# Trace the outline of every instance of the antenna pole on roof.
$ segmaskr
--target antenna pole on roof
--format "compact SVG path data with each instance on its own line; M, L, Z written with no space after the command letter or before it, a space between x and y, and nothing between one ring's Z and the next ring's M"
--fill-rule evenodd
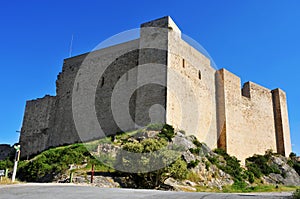
M70 44L69 53L69 57L73 56L72 55L73 39L73 33L72 35Z

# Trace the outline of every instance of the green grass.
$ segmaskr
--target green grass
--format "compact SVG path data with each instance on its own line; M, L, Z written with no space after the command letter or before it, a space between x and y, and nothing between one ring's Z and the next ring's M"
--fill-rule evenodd
M222 190L220 190L216 187L198 186L194 187L197 189L197 192L207 192L226 193L242 193L261 192L293 192L300 188L299 186L278 186L278 188L275 187L275 185L258 185L254 186L251 186L244 189L237 189L232 186L224 186Z
M251 186L240 189L236 189L238 188L232 186L228 186L224 187L223 191L221 192L228 193L240 193L257 192L290 192L295 191L295 190L300 187L294 186L287 186L279 185L277 189L275 185L258 185L254 186Z

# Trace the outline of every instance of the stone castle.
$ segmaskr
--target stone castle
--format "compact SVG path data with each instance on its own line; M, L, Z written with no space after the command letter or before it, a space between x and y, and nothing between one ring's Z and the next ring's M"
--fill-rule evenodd
M64 60L62 71L58 76L56 83L56 96L47 96L35 100L27 101L20 138L20 143L22 147L22 156L27 157L51 147L96 139L123 130L131 130L152 123L167 123L190 134L195 135L201 142L205 142L210 148L223 148L230 154L242 160L254 154L263 154L268 148L287 157L291 151L290 134L286 98L285 93L279 89L270 90L252 82L245 83L242 87L240 78L225 69L216 70L212 65L212 60L183 39L181 31L170 17L164 17L141 25L139 38ZM111 102L118 85L122 91L135 86L129 98L122 98L124 93L117 97L115 105ZM126 105L128 111L122 111L122 102ZM95 118L90 117L91 112L95 112ZM116 105L121 107L114 113ZM98 126L101 126L101 133L98 132ZM94 104L92 108L87 104Z

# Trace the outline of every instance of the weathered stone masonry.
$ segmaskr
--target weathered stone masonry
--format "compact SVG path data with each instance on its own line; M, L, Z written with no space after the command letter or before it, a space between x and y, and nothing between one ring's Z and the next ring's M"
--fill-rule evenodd
M73 91L83 95L91 88L82 86L90 79L83 78L75 82L76 74L81 73L80 69L86 64L92 67L103 67L109 64L99 81L96 89L95 106L98 120L105 134L113 134L120 130L113 117L110 101L114 87L121 77L125 76L124 85L138 85L140 81L140 70L133 70L139 65L148 63L161 65L161 73L157 78L166 83L165 87L157 85L144 86L136 90L133 94L128 105L130 114L135 123L141 126L146 125L151 122L149 111L153 105L158 104L165 109L156 113L160 115L158 122L166 122L177 128L185 130L188 134L192 134L212 148L221 147L231 154L242 160L251 155L264 153L267 149L271 149L286 156L291 152L289 125L285 93L281 89L270 90L251 82L245 83L241 89L241 78L224 69L217 70L212 67L209 59L181 38L181 31L169 16L148 22L141 25L140 38L138 39L64 60L63 68L56 82L56 96L49 96L39 99L27 101L20 138L22 149L22 156L25 157L55 146L96 139L100 137L94 134L88 134L89 130L93 132L93 127L88 125L86 136L80 138L75 127L72 110L72 97ZM123 127L129 130L137 126L124 122ZM191 117L187 120L183 120L184 115L194 115L198 117ZM83 63L88 55L90 61ZM80 103L76 106L84 106L84 103ZM179 83L184 79L186 84ZM84 78L86 74L79 74ZM185 96L183 99L177 96Z

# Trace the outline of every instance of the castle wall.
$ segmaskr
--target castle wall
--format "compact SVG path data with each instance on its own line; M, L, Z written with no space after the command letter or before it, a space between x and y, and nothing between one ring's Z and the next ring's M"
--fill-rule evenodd
M246 83L242 91L241 90L241 83L240 78L222 68L219 72L223 81L224 99L225 114L223 115L226 129L225 131L226 135L225 137L226 141L225 148L229 154L234 154L238 159L242 160L254 154L264 154L266 150L271 149L276 153L276 143L274 119L272 99L272 91L251 82Z
M136 84L134 71L128 71L137 65L138 51L138 40L133 41L114 46L100 50L81 56L65 60L63 71L57 83L58 91L57 91L60 101L57 108L57 113L59 120L55 122L55 131L53 131L53 143L57 143L58 139L61 145L62 144L92 140L120 131L117 124L114 121L114 116L112 112L111 104L112 92L120 78L126 79L123 85L128 87L128 84ZM129 129L133 126L128 124L125 128Z
M56 97L50 96L44 96L46 97L35 100L27 101L26 106L23 122L23 125L21 130L20 143L22 147L22 156L26 156L28 155L37 153L44 150L48 145L49 138L49 134L51 127L51 120L55 117Z
M202 142L206 142L209 147L213 148L217 148L216 104L215 95L215 69L210 64L210 60L183 40L181 38L181 33L175 24L171 20L170 25L172 30L169 31L168 56L168 66L167 83L168 87L167 100L167 122L179 129L185 130L187 134L194 135Z
M132 84L136 85L136 72L129 69L136 66L138 62L138 50L139 40L135 40L130 42L125 43L64 60L62 71L58 76L56 83L56 89L57 95L54 97L46 96L45 98L29 101L26 105L20 139L22 147L22 157L35 154L48 148L68 144L96 139L106 135L115 133L120 130L114 120L111 110L110 100L114 86L120 78L129 79L121 85L133 87ZM135 128L133 124L126 121L120 121L125 129L130 129ZM134 96L131 102L130 114L134 116L135 102ZM96 124L100 123L102 128L98 128ZM102 82L101 74L103 74L104 82ZM91 117L90 113L95 113ZM76 122L73 117L77 117ZM74 110L72 106L76 107Z

